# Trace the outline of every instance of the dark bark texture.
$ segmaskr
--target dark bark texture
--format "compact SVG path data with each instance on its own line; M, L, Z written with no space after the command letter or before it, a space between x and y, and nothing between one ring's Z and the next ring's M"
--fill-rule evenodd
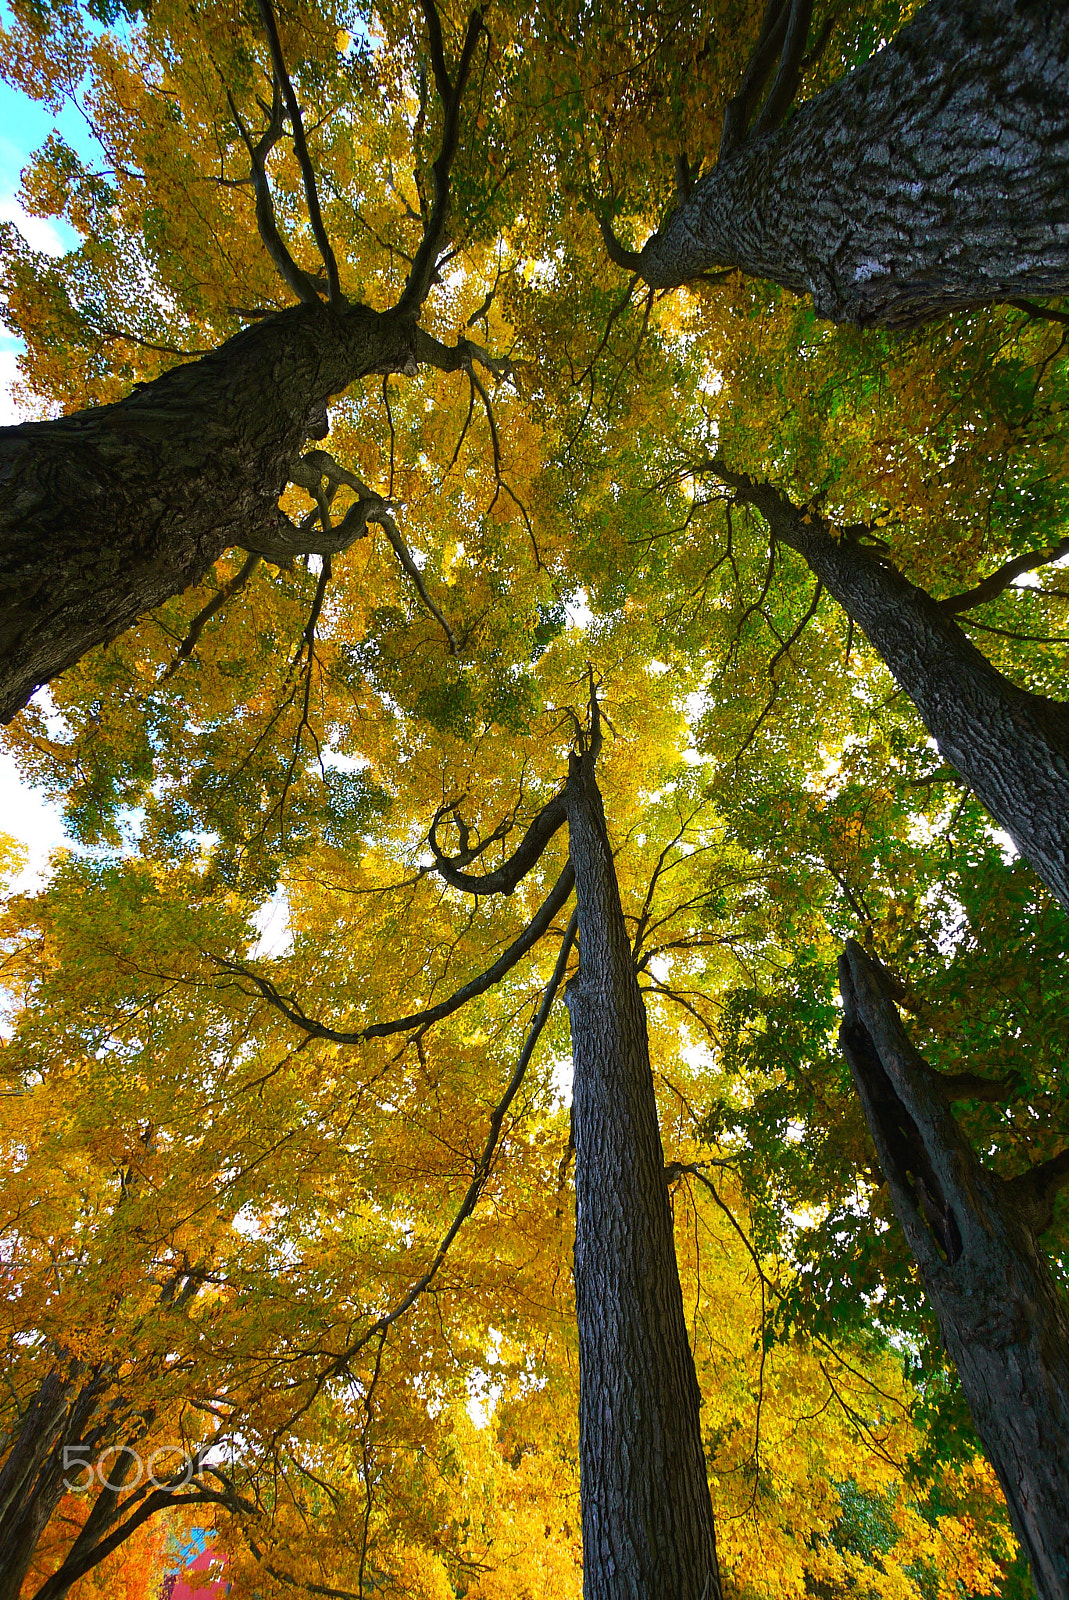
M1051 1218L1053 1195L1065 1182L1066 1162L1061 1156L1010 1181L984 1169L958 1128L936 1076L910 1042L876 968L852 941L839 964L845 1015L840 1037L899 1219L959 1374L979 1435L1000 1480L1017 1536L1028 1556L1040 1600L1069 1600L1069 1318L1036 1240Z
M577 1204L575 1270L580 1361L580 1460L585 1600L721 1600L713 1521L699 1421L700 1397L685 1322L648 1048L645 1012L634 969L592 760L575 756L565 797L577 891L581 968L567 987L574 1065L573 1113Z
M739 500L754 505L766 519L774 537L802 555L812 570L860 628L913 701L945 760L958 771L1062 904L1069 907L1069 708L1011 683L979 652L944 608L908 580L886 559L847 534L835 538L824 518L796 507L771 486L754 482L717 464L713 470L735 490Z
M25 1412L0 1473L0 1600L17 1600L41 1536L66 1490L63 1480L69 1476L76 1482L84 1481L85 1473L77 1468L69 1473L63 1462L63 1445L82 1445L90 1460L103 1440L105 1431L94 1419L108 1380L96 1374L81 1382L53 1372L48 1375Z
M1043 296L1069 292L1069 7L1054 0L933 0L872 59L799 108L781 128L746 140L717 163L634 260L638 271L653 288L674 287L714 267L735 267L812 297L817 313L834 321L903 328L960 308L1022 295Z
M80 658L91 646L112 640L146 612L199 580L229 546L271 551L287 533L277 502L304 440L326 434L326 402L365 373L415 372L423 346L436 347L409 317L354 306L340 313L307 304L265 318L202 359L176 368L117 403L51 421L0 428L0 720L8 721L40 686Z

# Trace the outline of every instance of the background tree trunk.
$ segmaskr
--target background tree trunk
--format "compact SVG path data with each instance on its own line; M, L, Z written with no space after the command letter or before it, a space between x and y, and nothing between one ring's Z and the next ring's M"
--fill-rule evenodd
M1019 688L997 671L942 608L924 591L911 584L891 563L848 536L834 538L824 518L795 506L773 488L716 465L717 474L765 517L775 538L798 552L863 632L917 708L945 760L954 766L1061 903L1069 907L1069 707Z
M577 1204L575 1270L580 1361L580 1458L585 1600L721 1600L713 1521L699 1421L700 1398L684 1317L648 1047L645 1010L638 988L592 758L574 757L565 797L577 891L581 968L567 988L574 1061L573 1117Z
M1009 1182L985 1170L960 1132L933 1073L908 1040L896 1009L882 990L878 972L852 941L839 964L845 1015L840 1037L899 1219L959 1374L979 1435L1000 1480L1017 1536L1029 1559L1040 1600L1069 1600L1069 1318L1035 1238L1050 1221L1053 1192L1065 1182L1066 1162L1060 1157Z
M1069 293L1069 7L1053 0L933 0L872 59L803 105L776 131L748 140L715 166L639 253L637 269L653 288L676 286L713 267L735 267L812 297L817 313L834 321L891 327L906 327L963 307L1018 296Z
M104 1436L104 1429L93 1420L102 1394L107 1389L107 1379L97 1372L79 1385L76 1377L62 1378L57 1371L48 1374L24 1415L21 1427L0 1472L0 1600L17 1600L41 1536L66 1491L64 1480L69 1476L76 1484L86 1481L86 1471L77 1465L68 1471L63 1461L63 1445L84 1445L75 1460L92 1459Z
M322 307L300 306L266 318L200 360L179 366L117 403L50 421L0 429L0 721L9 721L36 690L95 645L112 640L148 611L197 581L230 546L256 547L257 532L279 526L278 499L304 440L326 434L326 402L363 374L416 371L416 341L433 345L409 318L354 307L340 315Z

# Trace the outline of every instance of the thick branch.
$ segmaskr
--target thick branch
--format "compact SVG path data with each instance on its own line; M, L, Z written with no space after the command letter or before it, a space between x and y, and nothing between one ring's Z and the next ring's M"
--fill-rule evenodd
M939 1092L951 1103L966 1100L974 1100L987 1103L1004 1104L1018 1097L1022 1087L1022 1080L1019 1074L1013 1073L998 1079L989 1079L969 1070L950 1074L934 1073L933 1077Z
M760 34L746 68L739 88L725 107L718 160L723 160L743 143L756 104L781 50L790 10L787 0L768 0Z
M758 508L777 540L799 553L864 633L917 708L945 760L955 767L1060 901L1069 906L1069 709L1063 704L1029 692L1010 682L982 655L940 605L908 581L885 557L863 545L852 529L839 534L817 511L796 506L776 489L734 472L718 457L705 466L733 489L738 500Z
M1049 1266L1036 1246L1036 1234L1049 1223L1054 1194L1069 1181L1069 1151L1008 1183L983 1168L959 1130L926 1064L913 1047L883 987L882 976L855 942L849 941L839 964L844 1013L840 1037L900 1223L912 1250L985 1449L1001 1481L1015 1531L1028 1557L1037 1593L1045 1600L1063 1600L1069 1590L1069 1506L1064 1467L1069 1441L1069 1320Z
M1069 1148L1055 1156L1011 1180L1007 1187L1012 1198L1024 1211L1030 1228L1038 1236L1045 1232L1053 1222L1055 1198L1069 1183Z
M1032 301L1019 298L1008 299L1006 303L1024 312L1033 320L1048 321L1063 325L1069 325L1069 313L1052 308L1041 306Z
M432 169L434 196L425 230L397 309L406 312L418 310L425 300L433 282L439 254L445 241L450 205L450 175L459 140L461 106L478 40L483 28L482 11L473 11L469 19L458 65L455 84L451 83L445 61L440 19L433 0L421 0L427 26L435 81L443 113L442 139L439 154Z
M241 964L222 960L218 963L224 970L253 982L266 1000L309 1036L347 1045L406 1032L420 1032L455 1012L499 982L542 938L568 899L574 886L574 873L569 862L551 892L523 932L488 969L464 985L446 1000L407 1016L354 1031L335 1030L310 1018L293 1001L287 1001L270 981Z
M413 334L414 352L419 363L429 365L443 372L470 371L474 363L481 365L497 379L507 378L511 370L511 363L507 357L494 357L482 346L466 338L460 338L454 346L445 345L418 327Z
M1069 538L1061 540L1056 546L1042 552L1031 552L1011 559L983 580L974 588L959 595L946 598L936 602L947 615L954 615L993 600L1011 586L1017 577L1060 560L1069 554Z
M805 59L805 50L813 9L812 0L792 0L783 47L777 72L765 104L753 128L753 137L759 137L776 129L785 118L797 94Z
M437 829L444 816L455 814L455 805L444 806L435 817L428 835L428 842L435 858L435 870L452 886L465 892L479 895L512 893L522 879L535 865L552 837L567 820L563 795L557 795L543 807L529 826L519 846L509 859L492 872L482 875L467 874L458 867L457 859L471 860L471 855L454 858L447 857L437 842Z
M969 1180L978 1165L935 1082L935 1075L908 1039L897 1010L885 992L882 973L855 941L849 940L839 964L844 1021L840 1030L840 1043L850 1067L899 1217L921 1267L930 1267L940 1259L932 1247L933 1239L944 1259L953 1263L962 1251L961 1229L967 1206Z
M83 1549L76 1560L71 1552L60 1568L35 1593L32 1600L63 1600L77 1581L97 1566L145 1523L159 1512L172 1509L177 1505L229 1505L229 1501L217 1492L202 1486L184 1493L178 1493L187 1480L185 1472L152 1493L141 1492L144 1498L136 1494L128 1504L136 1506L125 1519L88 1549ZM250 1512L254 1509L250 1503L242 1507ZM200 1451L194 1461L199 1462Z
M254 144L229 90L225 91L230 109L249 154L254 189L256 218L260 237L283 281L304 304L319 305L321 300L310 277L297 264L284 241L279 230L269 182L266 171L266 158L283 132L280 88L276 82L270 120L267 128L259 140Z
M315 174L308 149L300 106L286 67L274 11L270 0L256 0L268 39L275 79L285 100L291 126L294 148L302 175L310 222L327 274L329 302L336 311L344 306L336 259L323 222Z
M612 227L611 220L607 214L602 214L599 219L600 229L607 253L612 261L626 271L637 273L641 273L641 258L639 253L627 249L618 239Z

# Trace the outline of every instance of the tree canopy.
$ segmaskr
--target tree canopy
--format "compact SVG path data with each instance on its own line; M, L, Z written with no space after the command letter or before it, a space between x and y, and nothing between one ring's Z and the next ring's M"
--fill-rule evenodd
M4 1396L0 1403L0 1598L149 1593L172 1542L206 1529L237 1595L579 1596L583 1587L571 1055L563 998L593 940L575 937L564 781L598 711L604 825L642 1003L723 1595L1027 1596L1060 1594L1069 1574L1030 1541L922 1256L955 1265L943 1190L897 1159L896 1049L997 1193L1028 1194L1024 1251L1064 1320L1069 729L1063 704L1069 541L1066 19L1059 5L735 4L457 7L17 0L0 37L4 78L52 110L73 98L92 135L82 150L51 136L22 175L25 208L70 223L79 247L49 259L3 224L4 320L22 340L23 425L0 431L5 482L4 737L24 776L62 802L70 842L38 893L9 895L3 924ZM956 249L936 226L957 194Z

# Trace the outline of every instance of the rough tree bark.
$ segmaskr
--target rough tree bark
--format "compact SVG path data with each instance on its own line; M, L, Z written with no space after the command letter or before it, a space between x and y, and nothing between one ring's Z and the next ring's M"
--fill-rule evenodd
M29 1406L0 1473L0 1600L17 1600L41 1536L65 1492L68 1470L63 1461L63 1445L83 1444L90 1459L103 1439L103 1429L93 1421L102 1395L110 1380L98 1372L81 1381L54 1371L47 1375Z
M610 253L654 288L674 287L714 267L735 267L812 297L816 312L835 321L892 328L909 326L963 307L1010 298L1069 292L1069 8L1058 0L933 0L870 60L797 109L785 124L763 132L760 117L750 137L734 143L639 253L624 252L608 237Z
M1051 1221L1054 1194L1069 1181L1069 1151L1008 1181L983 1168L949 1112L946 1088L909 1041L877 969L852 940L839 963L844 1015L840 1037L899 1219L962 1383L980 1437L1000 1480L1017 1536L1027 1554L1040 1600L1069 1600L1069 1317L1036 1240Z
M410 313L302 305L265 318L202 359L175 368L118 403L50 421L0 429L0 718L8 722L38 687L80 658L91 646L112 640L147 611L200 580L214 561L231 546L273 554L293 538L277 505L303 441L326 434L326 402L362 375L415 372L424 360L451 371L467 360L466 348L448 349L421 331Z
M796 551L864 633L915 705L945 760L954 766L1061 903L1069 907L1069 706L1017 687L996 670L952 619L950 611L910 582L878 552L861 544L851 529L836 537L829 523L815 511L797 507L776 489L735 473L717 460L709 468L735 491L737 500L755 506L766 520L775 539Z
M571 1022L574 1069L573 1108L577 1198L575 1272L580 1362L580 1464L585 1600L721 1600L713 1522L699 1422L700 1395L686 1330L649 1055L645 1011L635 974L592 758L575 756L565 796L572 863L576 876L581 968L565 991Z
M468 367L474 355L496 371L495 363L467 339L447 348L417 326L450 225L450 171L460 139L460 112L477 44L484 30L482 12L472 11L452 74L434 0L421 0L435 87L442 113L441 145L431 173L432 199L404 290L393 308L382 313L346 300L323 218L297 92L290 80L271 0L256 3L270 53L274 93L267 126L255 141L228 93L231 113L248 150L260 237L283 282L302 304L259 321L202 359L180 366L117 403L53 421L0 429L0 721L10 720L35 690L94 646L115 638L145 612L198 580L225 549L234 545L284 562L301 550L328 555L346 547L364 530L359 514L332 530L315 464L295 461L303 441L327 434L327 401L365 374L414 373L422 361L449 372ZM301 172L309 221L330 287L326 303L280 233L266 163L288 122ZM290 477L318 490L323 534L295 547L293 530L276 503ZM381 501L372 502L399 557L427 601L420 576ZM331 461L334 486L354 479ZM453 649L456 641L438 612Z
M592 676L589 736L580 736L564 789L540 810L513 854L495 870L478 875L464 870L512 826L501 827L476 844L452 802L437 814L429 837L437 872L466 894L511 893L566 820L577 896L580 968L565 990L572 1030L576 1213L575 1275L580 1364L580 1468L585 1600L722 1600L713 1520L700 1427L700 1395L686 1328L647 1037L646 1017L624 920L595 768L601 741L599 710ZM452 816L462 845L458 856L445 856L437 832L446 815Z

